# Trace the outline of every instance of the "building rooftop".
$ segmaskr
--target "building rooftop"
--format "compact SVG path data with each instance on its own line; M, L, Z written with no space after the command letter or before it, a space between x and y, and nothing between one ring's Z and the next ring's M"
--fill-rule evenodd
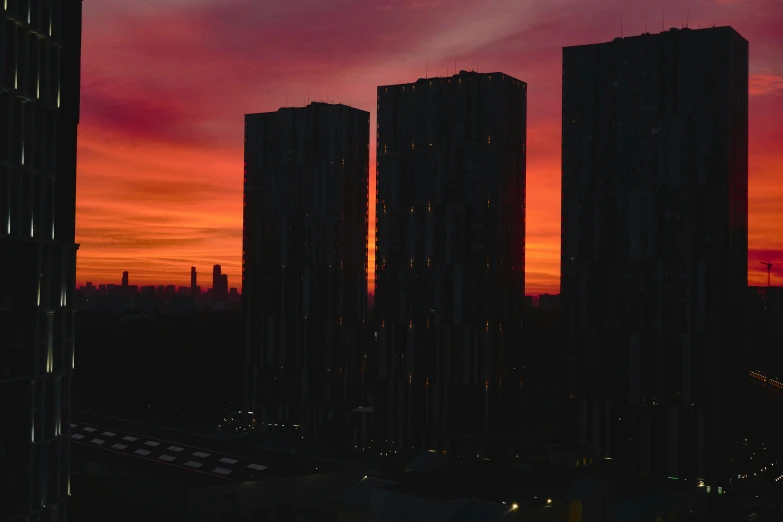
M279 451L265 459L262 451L252 451L253 456L231 454L224 451L216 451L201 444L203 439L183 435L176 440L152 437L92 424L71 424L71 439L74 455L104 465L112 471L128 471L138 475L175 482L188 488L295 477L318 473L319 468L302 465L301 459L291 458L289 463ZM320 471L329 471L338 467L320 463Z
M446 80L463 78L467 77L484 76L490 77L495 76L503 78L507 78L525 85L526 83L505 73L499 72L477 72L473 70L465 71L467 70L460 70L459 73L449 76L437 76L425 78L420 78L414 82L395 84L384 85L378 86L378 89L393 87L401 87L415 85L420 83L438 80Z
M271 111L255 113L249 113L245 114L245 117L260 116L279 113L284 111L299 110L307 109L312 107L319 106L342 107L365 113L369 116L370 112L342 103L336 103L320 101L311 101L305 106L290 106L277 108L277 111Z
M720 32L731 31L735 33L746 41L735 29L730 26L720 26L718 27L698 28L694 29L690 27L675 28L675 27L656 33L645 32L640 34L625 36L620 36L616 37L610 42L598 42L590 44L584 44L569 46L565 46L564 49L569 49L602 45L606 45L614 42L637 39L640 38L661 36L681 32L697 32L701 33L705 32L722 31Z

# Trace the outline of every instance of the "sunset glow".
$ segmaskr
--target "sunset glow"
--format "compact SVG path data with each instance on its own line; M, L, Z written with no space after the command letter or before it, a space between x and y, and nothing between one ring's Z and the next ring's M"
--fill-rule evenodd
M376 86L454 73L456 69L499 70L528 83L528 123L526 293L559 293L561 52L562 46L609 41L620 33L620 18L625 36L661 30L661 5L617 0L535 2L528 0L275 0L260 2L248 0L108 0L84 3L82 106L79 140L77 209L78 283L118 283L123 270L129 270L131 284L189 284L190 266L198 267L200 286L210 288L212 264L221 264L231 287L241 287L243 122L245 113L269 111L317 100L340 102L371 112L369 278L374 280L375 140ZM749 274L749 284L766 284L766 269L760 261L773 262L772 285L783 285L783 97L783 3L775 0L691 0L666 6L665 27L680 27L688 17L691 26L731 25L751 42Z

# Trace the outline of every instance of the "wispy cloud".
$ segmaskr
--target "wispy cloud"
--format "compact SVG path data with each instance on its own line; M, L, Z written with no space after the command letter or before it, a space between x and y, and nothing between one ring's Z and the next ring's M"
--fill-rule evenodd
M749 85L749 94L752 96L758 96L770 94L781 95L783 94L783 77L772 74L750 74Z

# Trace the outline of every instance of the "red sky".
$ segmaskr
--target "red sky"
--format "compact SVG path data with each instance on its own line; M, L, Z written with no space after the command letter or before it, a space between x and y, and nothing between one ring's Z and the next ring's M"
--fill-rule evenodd
M458 69L476 68L505 72L528 83L527 248L527 294L559 293L561 46L609 41L619 35L621 16L625 35L660 31L662 5L667 29L690 21L691 28L730 24L751 42L749 283L766 284L765 260L774 262L773 284L783 285L783 116L783 3L779 0L601 0L263 0L104 0L84 3L82 114L80 127L77 204L78 284L119 282L123 270L130 270L131 284L189 284L190 265L197 265L203 287L211 287L211 265L220 263L231 287L241 285L243 124L244 113L273 111L284 105L302 105L307 98L345 103L371 112L374 129L376 85L415 81L418 77L453 74L455 56Z

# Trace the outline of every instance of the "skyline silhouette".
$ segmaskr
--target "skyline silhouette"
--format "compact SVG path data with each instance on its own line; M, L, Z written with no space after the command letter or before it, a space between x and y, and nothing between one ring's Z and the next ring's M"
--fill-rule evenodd
M539 10L516 2L471 3L342 1L328 6L307 2L261 8L249 2L180 2L170 7L113 0L84 6L83 102L78 156L77 241L80 245L77 283L111 281L123 270L130 270L138 284L188 284L188 266L209 266L219 260L232 282L241 279L242 171L242 118L245 113L271 111L325 98L371 112L371 128L376 124L375 87L454 73L456 69L502 70L529 83L526 289L529 294L558 293L560 248L560 55L562 46L607 41L619 35L622 15L624 36L661 31L660 5L636 7L632 13L613 0L585 11L569 0ZM783 65L780 60L783 38L775 28L783 24L783 5L759 1L727 2L722 0L693 6L666 6L665 29L682 26L688 17L691 28L730 24L751 41L750 82L750 153L749 284L766 285L766 268L760 261L773 262L771 284L782 284L783 232L778 206L783 196L783 154L777 145L783 140L779 117L783 112ZM371 194L374 188L375 147L370 146ZM374 199L370 199L370 227L373 231ZM269 49L261 61L254 50ZM346 14L357 23L342 23Z

